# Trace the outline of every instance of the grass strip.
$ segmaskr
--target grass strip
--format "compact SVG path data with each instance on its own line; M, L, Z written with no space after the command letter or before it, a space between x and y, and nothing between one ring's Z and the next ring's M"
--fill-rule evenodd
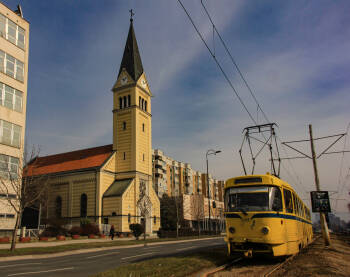
M16 249L12 252L8 249L0 249L0 257L15 256L27 255L44 254L58 253L67 251L85 249L97 248L108 247L120 246L135 245L147 243L152 244L150 243L171 241L184 240L196 239L199 237L178 237L180 238L154 239L146 239L146 241L142 240L117 241L95 242L80 243L72 244L62 245L43 247L34 247L20 248ZM200 239L205 238L211 238L217 236L201 236Z
M114 269L91 276L94 277L139 277L147 276L157 277L155 276L168 277L187 276L206 268L210 268L217 267L230 261L230 257L227 256L227 250L225 246L218 248L203 250L194 254L179 255L170 257L158 258L151 259L136 263L120 266Z

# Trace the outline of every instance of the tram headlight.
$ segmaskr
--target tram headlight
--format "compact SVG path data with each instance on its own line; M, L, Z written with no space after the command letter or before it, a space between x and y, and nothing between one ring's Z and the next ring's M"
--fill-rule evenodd
M230 227L229 230L229 232L233 234L234 232L235 234L235 230L236 231L234 227Z
M267 235L269 232L269 228L265 226L265 227L262 228L261 231L264 235Z

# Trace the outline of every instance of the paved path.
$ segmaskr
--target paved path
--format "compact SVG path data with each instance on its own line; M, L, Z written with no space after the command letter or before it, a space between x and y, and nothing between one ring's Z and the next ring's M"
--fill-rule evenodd
M90 243L103 242L107 242L112 241L108 238L106 238L102 239L99 238L95 239L80 239L76 240L56 241L47 241L29 242L25 243L17 242L16 244L16 248L22 248L41 247L46 247L64 245L80 243ZM135 238L117 238L113 241L122 241L135 240ZM10 244L5 243L7 244L0 244L0 249L8 249L10 248Z
M85 253L71 255L67 255L60 257L53 257L49 258L47 254L45 258L37 258L15 261L8 261L0 262L0 268L1 276L5 276L9 277L14 276L51 276L55 277L62 276L68 276L83 277L98 273L125 264L133 263L152 258L169 256L173 256L185 253L196 252L202 248L225 247L225 243L222 237L218 238L209 238L196 240L180 241L176 241L148 244L147 246L139 245L115 247L98 251L96 250Z

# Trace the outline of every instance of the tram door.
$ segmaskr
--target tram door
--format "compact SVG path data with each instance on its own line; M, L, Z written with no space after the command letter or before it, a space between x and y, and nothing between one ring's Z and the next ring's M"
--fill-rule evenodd
M293 242L297 242L297 225L295 224L295 220L292 219L294 215L294 209L292 193L291 191L285 188L283 190L284 197L285 211L287 213L287 218L284 219L286 234L286 241L288 244L288 252L292 251L293 253L294 251L293 247L294 249ZM288 216L289 214L290 216L289 218Z

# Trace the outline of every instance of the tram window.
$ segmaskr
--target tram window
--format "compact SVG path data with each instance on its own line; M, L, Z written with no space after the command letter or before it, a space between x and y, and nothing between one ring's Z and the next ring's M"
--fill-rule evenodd
M282 211L283 209L282 201L282 197L280 189L276 187L272 187L270 191L271 194L270 199L271 207L273 211Z
M292 195L291 191L290 191L286 189L282 190L284 191L284 200L285 208L287 213L293 213L293 204Z

